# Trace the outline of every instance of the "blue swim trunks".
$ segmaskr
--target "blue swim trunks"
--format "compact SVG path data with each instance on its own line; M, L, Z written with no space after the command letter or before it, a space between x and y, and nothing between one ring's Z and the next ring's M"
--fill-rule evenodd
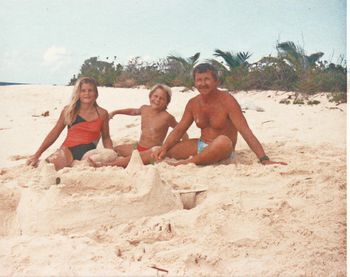
M208 144L203 141L200 139L199 139L197 143L197 154L201 153L208 145Z
M203 141L200 138L197 143L197 154L201 153L208 145L208 144ZM228 159L234 160L236 156L235 150L234 152L233 150L229 158Z

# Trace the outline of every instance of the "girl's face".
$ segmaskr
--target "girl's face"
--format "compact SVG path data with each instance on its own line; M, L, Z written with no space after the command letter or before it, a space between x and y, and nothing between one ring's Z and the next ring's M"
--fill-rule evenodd
M81 103L88 104L95 103L96 99L97 99L97 95L93 85L88 83L83 83L81 86L81 88L79 94L79 98Z
M150 96L150 102L151 106L157 109L161 110L165 110L168 104L167 96L167 92L160 88L157 88Z

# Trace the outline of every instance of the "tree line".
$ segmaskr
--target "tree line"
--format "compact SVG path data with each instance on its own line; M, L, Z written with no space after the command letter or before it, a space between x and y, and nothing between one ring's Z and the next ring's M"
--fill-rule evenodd
M244 90L272 90L293 91L308 94L313 94L319 92L331 92L333 101L346 102L347 80L346 60L342 58L337 64L321 60L323 53L319 51L308 56L302 47L296 45L290 41L276 43L277 55L264 57L254 63L249 63L248 60L253 54L248 52L235 52L215 49L213 55L215 59L207 59L218 69L221 86L231 91ZM84 61L79 73L70 80L69 85L73 85L80 76L89 76L95 78L100 86L119 87L133 87L142 85L150 87L157 83L163 83L169 86L182 86L192 90L193 82L191 73L194 66L198 63L200 56L199 52L187 58L171 55L153 62L142 61L140 57L133 58L125 65L116 62L116 56L112 62L98 60L98 57L92 57Z

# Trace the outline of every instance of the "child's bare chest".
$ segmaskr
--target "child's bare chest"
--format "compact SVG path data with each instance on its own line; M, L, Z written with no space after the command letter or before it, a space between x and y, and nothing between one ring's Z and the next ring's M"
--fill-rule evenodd
M151 129L156 131L161 130L162 130L169 127L167 118L165 114L161 113L155 114L157 113L144 113L143 115L142 113L141 122L142 128Z

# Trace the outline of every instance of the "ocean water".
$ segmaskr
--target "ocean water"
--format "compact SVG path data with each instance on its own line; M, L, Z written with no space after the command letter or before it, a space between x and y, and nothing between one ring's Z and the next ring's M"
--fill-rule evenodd
M21 83L7 82L0 82L0 86L4 86L15 85L29 85L29 83Z

